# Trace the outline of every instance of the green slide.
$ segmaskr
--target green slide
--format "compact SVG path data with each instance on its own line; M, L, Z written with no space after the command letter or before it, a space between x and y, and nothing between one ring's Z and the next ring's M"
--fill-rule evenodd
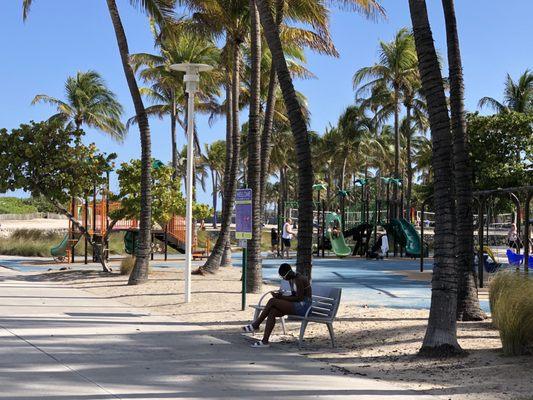
M124 236L124 244L125 250L127 254L134 254L134 246L137 247L138 237L138 232L136 231L127 231Z
M416 256L420 256L421 248L421 242L419 234L411 223L404 219L396 219L391 221L398 226L401 230L405 236L405 251L407 255Z
M55 259L57 258L57 259L66 257L67 253L67 248L69 240L69 235L67 234L57 246L51 248L50 251L51 256Z
M351 255L352 249L346 244L341 228L341 221L340 216L335 213L329 213L326 217L326 222L327 236L331 243L332 249L337 256L342 258ZM338 227L338 234L334 238L331 229L334 225Z
M75 233L75 237L71 240L68 233L66 234L60 243L56 246L51 248L50 253L53 258L60 261L67 256L67 250L70 244L71 245L75 246L80 239L81 235Z

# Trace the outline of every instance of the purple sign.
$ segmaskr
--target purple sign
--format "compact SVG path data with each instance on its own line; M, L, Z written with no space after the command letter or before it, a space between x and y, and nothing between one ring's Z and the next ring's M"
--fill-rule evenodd
M237 189L236 193L235 208L236 235L236 239L244 240L252 238L252 189Z

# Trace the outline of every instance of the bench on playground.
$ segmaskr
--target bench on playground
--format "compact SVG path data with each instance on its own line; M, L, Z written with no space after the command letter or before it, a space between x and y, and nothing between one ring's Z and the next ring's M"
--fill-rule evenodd
M325 324L328 329L332 345L335 348L335 339L333 325L340 303L342 289L321 285L312 284L312 304L305 316L290 315L279 318L282 328L283 334L286 334L285 325L285 318L292 320L301 320L301 322L298 346L301 347L306 328L309 322ZM262 302L270 292L268 292L261 297L257 305L250 305L254 310L254 320L258 317L260 313L265 307ZM280 287L281 291L290 293L291 291L288 281L282 281Z

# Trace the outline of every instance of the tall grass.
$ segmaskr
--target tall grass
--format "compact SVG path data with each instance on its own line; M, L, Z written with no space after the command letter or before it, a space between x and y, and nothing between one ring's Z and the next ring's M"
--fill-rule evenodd
M0 238L0 254L5 255L10 255L34 257L50 257L50 249L61 242L65 234L57 232L32 229L17 229L8 238ZM111 233L109 240L109 246L110 254L122 254L124 251L123 236L122 232ZM75 255L80 256L84 255L84 241L82 237L75 248ZM88 244L88 255L92 256L92 247Z
M514 272L499 272L492 280L490 284L489 300L494 324L499 330L502 343L503 351L505 355L518 355L530 353L533 345L533 280Z

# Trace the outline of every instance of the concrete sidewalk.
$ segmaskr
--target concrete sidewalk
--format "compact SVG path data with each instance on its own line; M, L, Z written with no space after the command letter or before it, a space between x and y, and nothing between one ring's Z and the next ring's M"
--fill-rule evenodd
M156 315L58 283L37 281L30 275L23 275L0 267L0 399L11 400L56 399L75 400L126 399L303 399L311 398L332 399L384 399L390 396L394 399L434 399L439 398L401 389L380 380L366 379L336 374L325 364L275 349L252 349L241 335L214 337L213 332L198 326Z

